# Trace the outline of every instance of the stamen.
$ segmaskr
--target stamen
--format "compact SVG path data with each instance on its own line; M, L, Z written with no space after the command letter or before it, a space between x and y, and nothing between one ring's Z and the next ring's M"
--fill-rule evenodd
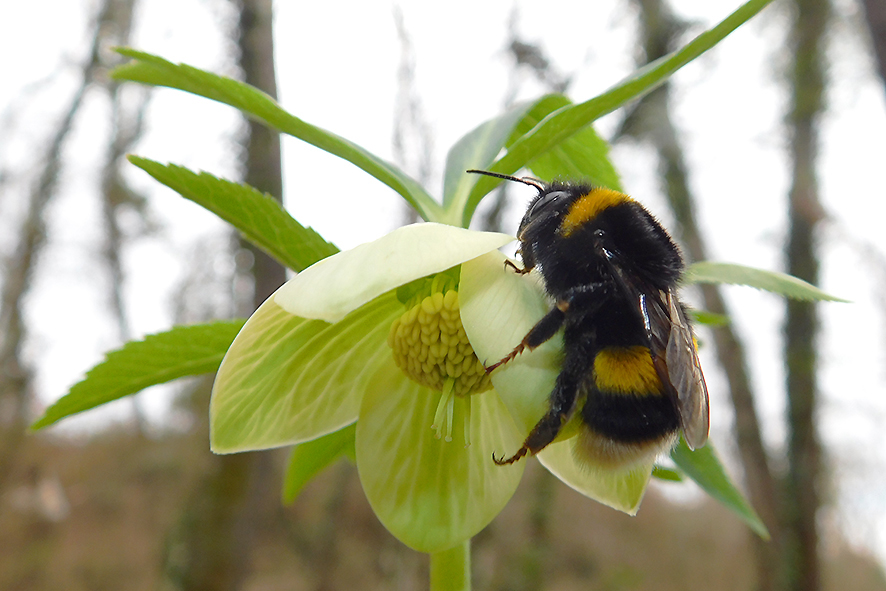
M446 435L444 439L447 443L452 443L452 433L454 418L455 397L450 395L446 410L446 430L445 428ZM446 381L451 383L451 379Z
M468 448L471 444L471 425L472 403L472 397L464 397L464 417L463 421L464 433L465 448Z
M447 378L435 413L434 421L431 428L435 430L437 440L442 437L444 430L446 431L446 442L451 441L451 437L454 400L454 380Z
M422 280L418 285L411 285L397 296L407 307L404 313L392 323L388 338L395 363L407 377L424 387L441 392L431 427L437 438L452 443L456 403L463 414L462 421L465 448L471 445L471 396L492 389L491 379L475 354L461 322L457 284L457 268Z
M392 350L395 363L409 378L422 385L435 390L442 391L445 381L452 379L454 395L461 397L483 392L492 388L490 378L472 348L461 323L458 292L445 277L436 276L428 281L429 290L417 295L410 300L411 306L402 316L393 322L388 338L388 343Z

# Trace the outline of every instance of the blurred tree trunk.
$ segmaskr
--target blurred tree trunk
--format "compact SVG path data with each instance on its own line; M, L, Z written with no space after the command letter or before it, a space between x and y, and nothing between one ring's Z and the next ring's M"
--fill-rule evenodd
M109 275L109 296L111 307L117 323L117 338L122 343L128 342L132 337L124 296L125 274L121 256L127 239L118 221L118 214L125 209L139 213L144 227L148 225L146 221L145 199L132 191L121 176L119 166L130 149L141 136L143 116L150 94L150 90L142 89L141 99L132 110L126 108L127 101L122 100L120 91L121 83L105 76L101 83L109 96L112 128L111 135L101 175L102 201L102 213L105 237L103 256ZM131 27L136 5L134 0L110 2L111 9L106 19L102 32L104 47L129 45ZM130 397L138 434L143 436L145 429L144 414L139 404L138 394ZM120 60L120 56L113 54L115 62Z
M183 589L205 591L232 591L243 588L250 571L251 553L259 531L273 527L279 510L279 486L275 478L274 454L268 452L236 454L216 457L213 468L195 492L179 527L181 539L176 546L188 554L167 567L169 576ZM270 0L237 0L235 4L239 12L238 42L240 54L239 62L246 82L276 98L276 85L273 50L272 5ZM248 136L245 140L244 181L279 200L282 196L281 152L279 134L248 119ZM285 269L272 258L244 240L240 246L251 253L252 263L253 298L239 311L247 316L285 281Z
M99 7L93 26L92 44L86 61L81 69L80 82L49 141L45 155L33 167L38 171L29 196L12 256L3 263L3 279L0 295L0 489L13 464L18 449L27 429L29 405L32 397L32 370L21 356L27 332L23 315L24 305L41 251L46 242L45 215L56 192L60 173L63 167L62 153L77 116L80 112L87 89L94 84L98 72L106 66L101 61L100 50L106 39L107 25L113 25L114 3L107 0Z
M777 486L763 441L747 367L745 347L729 324L711 330L718 360L725 373L735 413L735 434L750 501L771 533L773 539L766 541L751 533L757 566L758 590L781 589L780 557L783 538L778 508ZM666 194L678 223L680 240L685 246L690 260L696 261L708 259L703 237L697 221L680 138L670 113L670 85L666 83L641 101L625 122L624 133L648 139L657 151ZM650 62L667 54L684 26L661 0L634 0L639 7L645 61ZM700 288L705 307L708 311L729 317L730 311L717 285L704 284Z
M240 63L245 82L258 88L275 98L277 94L272 23L272 0L234 0L240 11L239 35ZM244 182L280 200L283 192L281 164L281 150L279 133L253 120L248 118L248 136L246 140ZM284 267L274 259L245 240L242 245L252 253L254 286L252 308L258 308L286 279Z
M397 74L397 91L394 107L392 146L394 160L400 167L411 175L423 186L427 187L434 174L434 139L416 83L415 74L416 63L413 44L406 26L402 10L399 6L395 5L393 11L394 22L400 44L400 61ZM420 221L417 212L409 205L404 202L403 224L410 224Z
M872 44L873 54L876 60L878 73L882 82L886 85L886 3L882 0L864 0L863 3L866 17L865 21L867 25Z
M818 324L815 304L788 300L785 327L785 357L787 380L789 436L788 449L789 465L785 513L789 526L788 564L789 588L798 591L816 591L822 587L818 547L817 513L821 503L821 446L815 424L817 406L816 343ZM786 250L787 272L813 284L817 284L819 265L815 246L815 228L824 215L819 200L815 167L819 141L818 122L824 108L825 76L825 35L830 9L827 0L795 0L791 45L793 61L789 79L791 90L791 105L787 120L791 136L792 185L789 196L789 235Z

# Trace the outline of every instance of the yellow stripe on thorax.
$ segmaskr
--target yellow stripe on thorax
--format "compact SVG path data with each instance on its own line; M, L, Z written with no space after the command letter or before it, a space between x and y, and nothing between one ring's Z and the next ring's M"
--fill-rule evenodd
M604 392L623 394L646 395L659 395L663 390L661 381L653 365L651 355L648 348L641 346L632 347L609 347L602 350L597 354L594 360L595 383L598 389Z
M624 202L631 201L630 197L622 193L606 188L593 188L590 192L577 199L571 206L569 211L561 222L560 231L561 235L567 237L586 222L593 219L601 212L607 208Z

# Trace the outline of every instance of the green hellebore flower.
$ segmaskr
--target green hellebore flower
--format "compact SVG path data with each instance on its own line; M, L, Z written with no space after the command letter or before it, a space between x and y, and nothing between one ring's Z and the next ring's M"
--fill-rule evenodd
M433 276L514 240L505 234L476 232L439 224L423 223L401 228L375 241L322 260L286 283L253 314L232 344L219 369L213 389L210 411L212 450L223 453L270 448L309 441L356 423L356 461L363 488L378 518L397 538L415 549L431 553L451 548L476 534L496 516L512 496L522 474L523 466L502 468L492 463L492 454L519 446L523 437L500 398L492 390L478 360L478 381L485 379L485 392L460 392L455 379L449 379L442 391L416 382L399 368L388 342L394 324L402 325L408 308L397 298L397 288L424 277ZM431 308L435 301L452 316L452 305L458 294L438 293L419 303Z
M356 423L356 459L361 482L371 506L383 524L406 545L429 554L451 548L478 533L507 503L519 482L525 462L498 467L491 458L516 451L531 428L544 413L560 360L557 338L525 354L492 374L492 390L479 362L501 359L519 341L549 306L538 283L505 269L499 248L514 239L504 234L471 231L432 222L403 227L377 240L320 261L285 284L252 315L231 346L218 371L210 403L211 447L217 454L264 449L310 441ZM627 474L599 474L576 463L570 454L575 437L551 445L538 456L544 465L567 484L593 498L627 512L635 513L653 466ZM398 288L424 278L430 278L406 304L398 298Z

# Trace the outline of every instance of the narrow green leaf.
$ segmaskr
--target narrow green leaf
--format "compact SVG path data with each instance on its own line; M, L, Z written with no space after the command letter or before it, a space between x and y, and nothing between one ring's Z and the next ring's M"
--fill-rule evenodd
M136 60L114 69L111 73L112 78L178 89L229 105L263 122L273 128L286 133L350 162L392 188L402 196L428 221L435 221L442 215L442 208L417 182L396 166L359 146L333 133L308 123L292 115L280 107L270 96L247 84L182 64L174 64L157 56L127 48L117 48L118 53Z
M683 279L684 283L722 283L748 286L778 294L793 299L809 301L825 301L848 302L846 300L827 294L815 286L793 276L777 272L758 269L735 264L704 261L692 264L687 270Z
M773 0L750 0L714 27L703 33L682 48L642 68L625 80L600 95L582 103L561 108L553 112L511 146L506 154L495 163L491 170L506 174L512 174L541 154L554 147L600 117L652 91L676 71L718 43L738 27L765 8ZM469 206L468 217L473 214L473 209L483 196L501 181L488 177L479 180L472 191L468 201Z
M169 187L188 199L202 206L237 228L245 238L291 269L301 271L315 262L339 252L335 246L327 242L313 230L300 224L275 200L252 187L221 179L207 173L196 173L186 168L174 165L167 165L131 155L128 159L163 184Z
M529 162L528 166L538 178L550 181L558 178L566 180L572 179L590 181L593 185L607 187L618 191L622 191L620 178L609 157L609 144L596 133L592 126L588 125L549 150L541 154ZM520 121L508 146L526 134L553 111L571 104L570 100L562 95L550 95L541 101Z
M675 469L669 468L656 464L653 468L652 472L652 476L660 480L672 482L683 482L683 476L681 472Z
M619 177L609 158L609 144L598 136L592 127L588 126L566 139L557 146L535 158L528 165L535 176L548 182L556 178L586 180L594 184L620 190L621 185ZM564 95L551 94L543 97L522 111L523 115L511 128L512 132L508 138L495 137L495 141L508 140L503 144L495 144L489 137L488 151L483 155L493 157L499 153L502 147L508 148L532 129L549 114L571 103ZM460 191L465 192L455 204L464 211L463 225L468 225L478 203L487 193L480 194L471 190L480 179L470 176L466 179L462 173ZM486 125L498 121L493 120L471 132L479 135ZM489 192L502 181L493 179L493 183L488 185ZM489 162L482 165L474 164L474 168L489 168ZM504 131L504 126L495 129ZM470 134L461 141L469 139Z
M105 360L90 370L82 381L74 385L68 393L49 408L40 419L32 425L31 429L40 429L70 415L81 412L138 392L150 386L167 382L180 377L210 373L216 371L228 348L243 325L245 320L231 320L198 325L175 327L168 331L148 336L142 341L131 341L118 350L108 353Z
M317 439L294 446L292 450L284 478L283 495L283 503L288 504L293 502L308 483L323 470L344 456L355 458L355 444L356 422L348 426Z
M464 172L469 169L484 169L489 166L502 150L527 113L539 103L520 103L498 116L483 123L461 138L451 147L447 155L444 179L444 206L449 211L462 212L471 188L477 181L477 176Z
M756 533L765 540L769 538L768 530L748 502L731 481L715 453L710 442L704 447L692 452L681 437L680 441L671 453L671 458L686 475L691 478L705 491L737 515Z
M700 324L712 327L720 327L730 324L730 318L726 315L711 312L702 310L690 310L690 315L694 321Z

